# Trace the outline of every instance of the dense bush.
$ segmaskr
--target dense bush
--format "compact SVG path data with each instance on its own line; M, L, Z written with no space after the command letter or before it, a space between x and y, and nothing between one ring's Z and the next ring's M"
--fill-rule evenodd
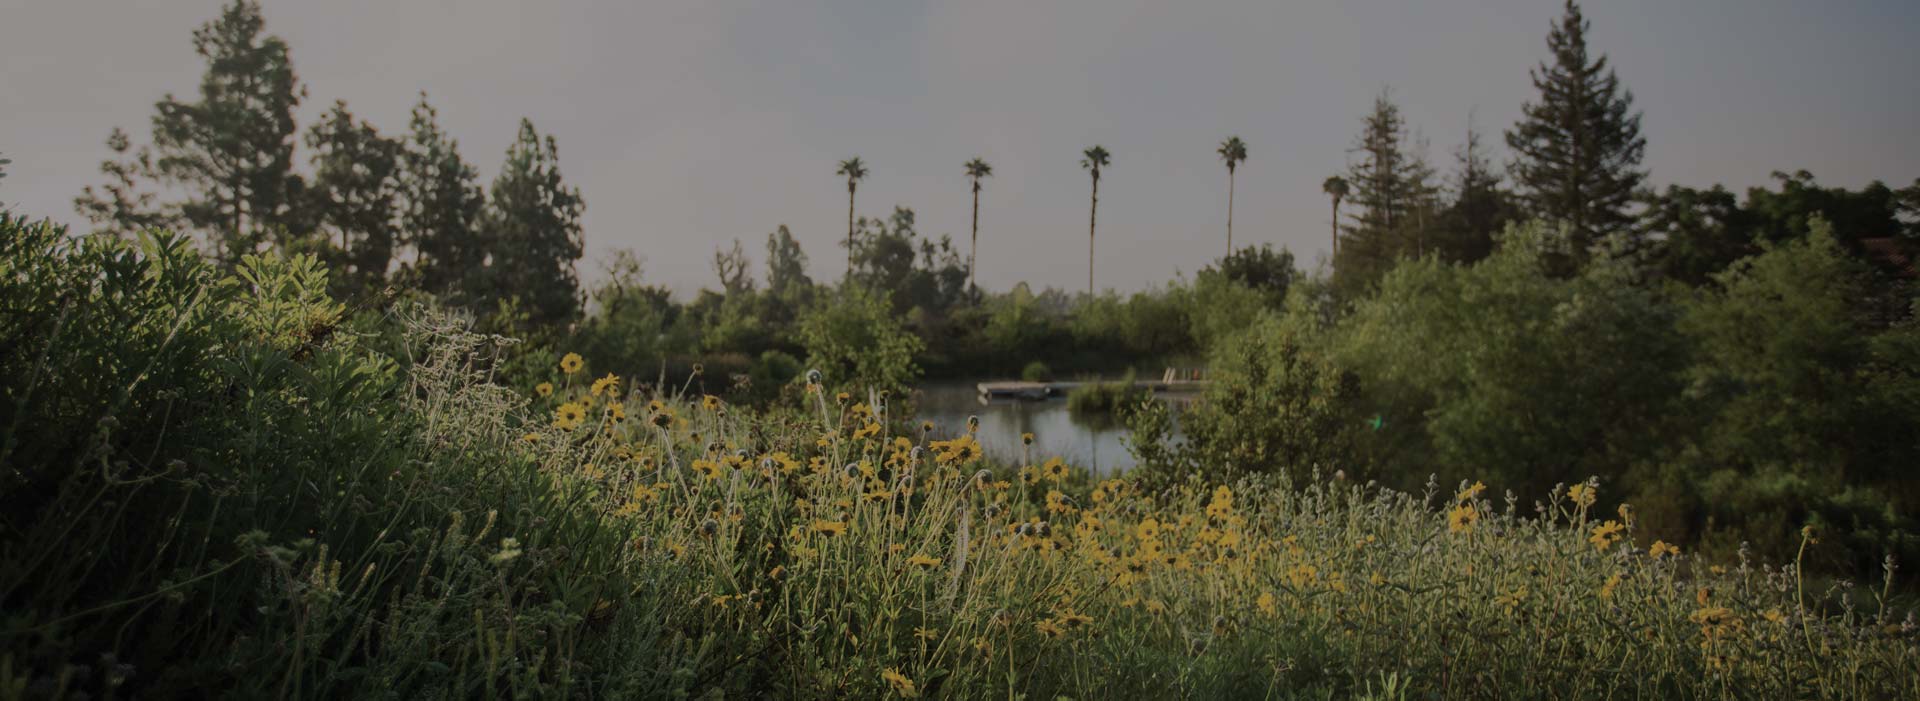
M1184 441L1138 454L1152 479L1177 481L1193 473L1212 479L1230 479L1249 473L1286 473L1298 479L1357 467L1356 477L1366 473L1363 444L1369 433L1363 425L1357 378L1302 342L1300 331L1291 322L1264 315L1251 327L1227 340L1214 353L1209 371L1212 382L1181 419ZM1157 415L1134 420L1142 434L1135 437L1135 445L1171 443L1170 427Z
M850 388L866 386L905 390L920 374L914 358L922 346L920 339L904 329L884 297L863 287L849 286L807 311L800 321L796 336L808 354L807 365L826 374L825 380L833 387Z
M1070 412L1078 418L1097 424L1124 421L1128 411L1152 399L1152 390L1136 384L1136 373L1130 367L1120 379L1111 381L1091 380L1074 387L1067 396L1067 405Z
M583 669L613 670L580 626L597 600L646 607L644 584L619 566L626 544L576 507L579 492L539 477L535 466L511 450L522 401L484 382L505 339L474 335L429 314L413 314L402 335L352 327L325 294L326 276L311 259L247 258L234 276L218 274L179 237L158 233L132 245L104 237L70 238L57 228L0 218L0 319L7 341L0 349L1 428L0 609L1 689L43 697L463 696L562 693L585 688ZM508 549L527 556L520 570L501 566Z

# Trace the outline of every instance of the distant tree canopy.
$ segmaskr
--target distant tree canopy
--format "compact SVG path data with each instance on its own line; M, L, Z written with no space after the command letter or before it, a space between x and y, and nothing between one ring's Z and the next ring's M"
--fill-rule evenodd
M267 248L312 253L339 271L331 280L335 293L350 297L400 280L476 312L489 313L515 297L530 324L566 323L577 315L580 302L575 267L581 251L581 195L560 178L554 139L540 136L525 119L490 194L479 189L476 170L464 161L423 94L404 139L385 136L338 101L297 140L296 111L305 97L285 41L268 33L258 3L238 0L193 33L194 49L208 64L195 100L165 96L152 117L152 146L134 147L131 137L116 127L106 142L114 157L102 163L103 185L85 188L74 207L101 231L125 236L148 229L181 226L197 234L218 261L229 267ZM311 171L296 169L295 142L304 141ZM162 201L152 185L171 186L185 195L177 201Z

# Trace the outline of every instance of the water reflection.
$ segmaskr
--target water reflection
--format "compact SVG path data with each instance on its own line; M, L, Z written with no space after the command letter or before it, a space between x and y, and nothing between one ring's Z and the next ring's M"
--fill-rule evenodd
M980 427L976 436L991 459L1007 464L1019 464L1022 457L1021 434L1031 432L1036 436L1032 454L1036 460L1058 455L1076 466L1086 467L1101 475L1109 475L1134 466L1135 460L1125 444L1126 428L1099 417L1075 417L1068 409L1064 398L1039 401L1005 400L981 401L974 382L953 382L925 385L916 392L918 418L936 423L935 438L945 438L960 433L968 416L979 416ZM1173 395L1171 401L1185 401L1184 397Z

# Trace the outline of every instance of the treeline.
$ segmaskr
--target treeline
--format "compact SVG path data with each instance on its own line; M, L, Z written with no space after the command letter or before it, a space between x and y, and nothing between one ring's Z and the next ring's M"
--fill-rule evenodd
M1920 474L1920 308L1914 263L1920 242L1920 183L1897 191L1877 182L1859 190L1822 186L1809 173L1775 174L1775 188L1752 188L1741 198L1722 187L1646 189L1637 113L1605 61L1586 52L1587 22L1571 2L1549 37L1553 59L1533 72L1541 95L1506 136L1515 158L1503 175L1489 164L1470 131L1450 187L1439 187L1389 97L1383 94L1363 123L1352 168L1326 183L1335 206L1354 204L1333 235L1338 246L1331 277L1293 285L1284 303L1260 308L1246 328L1210 348L1215 383L1180 423L1185 438L1176 441L1167 412L1155 404L1135 419L1136 449L1148 472L1171 480L1249 472L1338 473L1403 489L1475 479L1528 495L1598 477L1634 509L1636 525L1671 542L1695 543L1722 556L1751 551L1774 561L1792 558L1803 525L1828 533L1822 566L1858 572L1920 555Z
M855 217L850 275L838 286L817 283L806 275L807 256L785 226L768 235L762 276L739 241L716 253L712 262L720 288L704 290L686 304L674 302L669 288L645 283L640 261L629 252L616 255L603 282L589 290L591 312L569 334L552 337L548 346L581 353L593 367L625 369L647 380L658 375L676 377L700 363L705 389L743 402L770 399L808 367L823 369L834 384L874 384L905 388L918 377L1014 376L1037 364L1041 372L1118 372L1133 366L1154 371L1167 362L1200 357L1213 340L1235 330L1251 309L1279 303L1300 274L1292 254L1269 247L1246 248L1201 270L1193 279L1127 295L1111 293L1091 297L1050 288L1035 292L1023 283L1002 294L970 287L966 262L947 237L932 238L916 231L914 211L898 207L888 219ZM528 366L545 368L552 358L535 354Z
M271 250L314 255L333 271L333 293L371 305L371 296L390 289L420 290L479 314L492 314L506 304L511 315L539 325L566 325L581 313L575 265L582 254L582 197L560 174L556 142L524 118L494 181L485 189L454 139L439 126L437 113L423 92L404 135L388 136L337 101L318 122L301 131L294 114L307 95L294 70L287 43L268 33L258 3L238 0L193 34L193 47L208 65L196 95L189 99L168 95L154 106L150 143L136 148L130 135L116 127L106 142L114 156L101 164L107 181L76 198L74 207L102 232L125 236L157 228L197 232L207 252L229 270L247 256ZM156 184L184 194L179 200L161 200ZM295 145L305 144L308 167L298 168Z

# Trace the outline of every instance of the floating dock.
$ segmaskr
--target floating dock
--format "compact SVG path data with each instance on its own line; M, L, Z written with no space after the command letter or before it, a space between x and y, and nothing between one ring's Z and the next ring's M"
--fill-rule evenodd
M1083 385L1109 383L1101 381L1030 382L1022 381L992 381L977 383L977 390L981 399L1012 399L1032 401L1064 396ZM1204 390L1209 383L1201 371L1170 369L1158 380L1136 380L1131 383L1133 387L1140 388L1157 393L1197 392Z

